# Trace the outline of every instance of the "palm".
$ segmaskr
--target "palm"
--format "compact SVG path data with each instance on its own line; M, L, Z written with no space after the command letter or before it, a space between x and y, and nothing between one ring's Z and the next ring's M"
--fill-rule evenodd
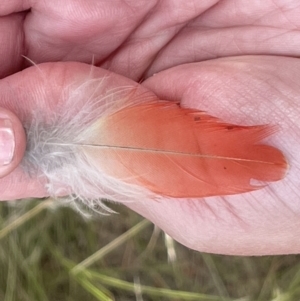
M7 47L2 47L0 57L2 77L22 69L26 63L19 55L24 54L37 63L70 60L95 64L137 81L144 79L143 85L164 99L181 100L183 105L195 107L232 122L247 124L269 123L280 125L280 132L269 140L287 155L291 167L286 179L257 192L223 198L211 198L197 201L185 200L154 203L134 203L129 206L153 221L185 245L202 251L235 254L262 254L299 252L300 244L296 238L300 224L299 220L300 208L298 188L300 183L298 172L300 157L298 116L300 110L297 101L300 91L298 80L300 61L292 56L299 56L299 9L296 1L272 1L251 3L247 1L123 1L103 3L96 0L58 1L36 2L28 13L21 10L31 8L16 5L16 1L1 6L2 15L19 12L2 18L2 40ZM38 76L31 71L24 94L17 100L11 88L19 87L20 75L1 83L2 105L18 111L34 106L33 96L38 93ZM30 183L32 190L28 189L28 180L18 170L2 180L2 191L18 178L18 195L3 194L2 198L24 197L45 194L33 179ZM54 68L47 88L51 87L51 80L66 77L64 67ZM52 98L46 93L45 103ZM11 42L12 35L16 39Z

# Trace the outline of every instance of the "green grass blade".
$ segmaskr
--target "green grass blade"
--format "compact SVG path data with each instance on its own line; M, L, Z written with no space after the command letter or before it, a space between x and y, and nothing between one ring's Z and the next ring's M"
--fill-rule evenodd
M99 250L74 267L71 271L71 273L75 275L76 274L93 264L95 262L101 259L107 254L127 241L145 228L151 223L147 220L144 220L139 223L112 241L104 247Z

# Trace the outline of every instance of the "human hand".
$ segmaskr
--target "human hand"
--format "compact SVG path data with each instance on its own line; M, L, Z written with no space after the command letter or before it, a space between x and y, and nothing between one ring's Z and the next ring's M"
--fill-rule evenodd
M288 158L290 169L287 176L283 181L271 184L262 190L241 195L191 200L131 203L127 205L151 220L176 239L191 248L207 252L230 254L266 254L299 253L300 245L297 238L299 234L299 178L297 172L300 160L298 108L299 86L297 79L299 75L299 59L293 57L299 56L299 11L296 1L282 1L254 4L244 1L178 1L162 1L158 3L151 1L123 1L106 3L83 1L53 1L49 4L42 2L33 3L30 12L24 12L31 7L23 7L23 1L12 1L0 6L3 16L0 23L3 46L1 50L1 73L3 77L21 70L25 64L21 57L22 53L37 63L70 60L90 63L94 56L94 63L136 81L144 79L143 86L152 91L161 99L180 100L183 105L200 109L232 123L243 124L278 124L280 131L267 141L282 150ZM39 104L43 104L45 110L51 110L60 97L63 87L76 75L83 80L88 70L75 66L55 65L43 67L48 79L47 85L39 80L39 70L32 68L0 81L0 105L15 113L21 119L30 118L30 112ZM43 180L30 179L18 168L0 181L1 199L46 195ZM17 147L16 162L21 158L24 136L20 135L16 142ZM122 85L133 83L117 76L116 83ZM5 174L15 166L10 165Z

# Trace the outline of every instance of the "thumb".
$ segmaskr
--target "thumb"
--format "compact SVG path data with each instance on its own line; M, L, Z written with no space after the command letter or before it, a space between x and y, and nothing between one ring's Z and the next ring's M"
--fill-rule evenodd
M15 169L21 161L23 157L25 151L26 143L25 133L21 123L17 116L11 112L3 108L0 108L0 178L1 178L7 175Z

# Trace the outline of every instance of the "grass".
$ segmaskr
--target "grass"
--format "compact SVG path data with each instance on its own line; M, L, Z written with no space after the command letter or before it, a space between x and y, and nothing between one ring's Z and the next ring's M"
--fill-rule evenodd
M232 300L247 301L269 301L300 301L300 256L246 257L238 257L211 255L192 251L177 243L149 222L122 206L112 205L119 213L108 216L96 215L90 218L85 218L71 208L59 206L51 200L37 201L30 200L20 202L0 203L0 300L7 301L91 301L130 300L145 301L168 300L177 301L185 300L226 301Z

